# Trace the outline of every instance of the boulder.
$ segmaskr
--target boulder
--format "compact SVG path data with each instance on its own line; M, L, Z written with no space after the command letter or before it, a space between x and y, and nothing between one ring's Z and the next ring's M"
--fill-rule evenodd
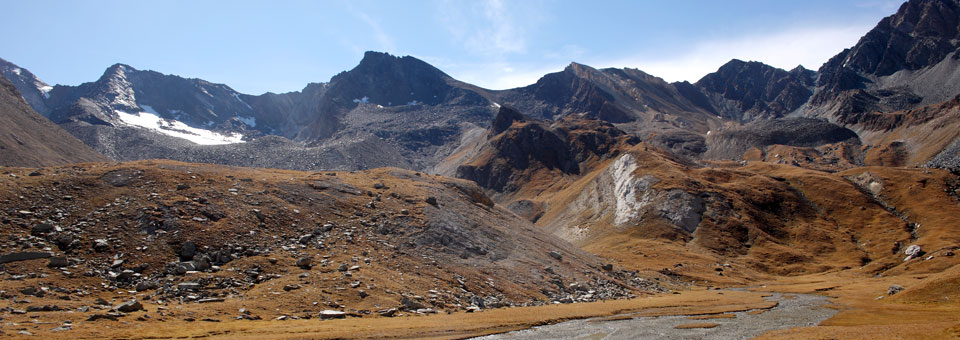
M113 308L114 310L125 313L129 313L138 311L143 310L143 305L136 300L130 300L119 305Z
M46 222L41 222L35 225L31 229L31 234L35 236L42 236L55 230L55 226L49 221L44 221Z
M96 252L103 252L109 250L110 246L109 242L107 240L103 239L98 239L94 241L93 248Z
M194 262L190 261L186 261L188 262L183 262L177 263L176 267L175 268L175 273L179 275L182 275L187 273L188 272L197 270L195 265Z
M51 257L47 266L51 268L60 268L69 266L69 262L67 258L64 256L58 256L56 257Z
M550 251L549 254L550 256L559 261L563 260L562 259L562 255L559 253L555 251Z
M127 281L131 279L135 276L136 272L133 271L133 270L128 269L121 271L115 278L119 281Z
M312 268L312 257L308 256L304 257L302 257L297 260L296 265L302 269L304 269L308 270Z
M398 310L397 308L390 308L388 309L383 309L378 311L378 314L383 317L393 317L397 314Z
M408 297L404 296L401 300L401 304L405 309L410 310L414 310L426 308L424 305Z
M196 246L194 242L190 241L183 243L181 247L179 255L180 255L181 259L186 260L191 260L196 254Z
M48 252L14 252L16 253L11 253L0 256L0 264L38 259L47 258L51 258L52 254Z
M905 289L900 285L894 284L889 287L888 290L887 294L889 295L893 295L898 293Z
M904 252L904 254L908 256L904 259L904 261L908 261L912 259L920 256L924 254L923 253L922 248L918 245L910 245Z
M322 319L346 318L346 313L341 311L329 310L324 310L319 313L319 317Z

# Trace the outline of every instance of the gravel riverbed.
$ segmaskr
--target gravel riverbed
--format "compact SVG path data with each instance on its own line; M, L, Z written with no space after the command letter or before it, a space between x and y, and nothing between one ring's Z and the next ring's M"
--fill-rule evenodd
M591 339L595 340L630 339L710 339L714 340L737 339L748 339L770 331L795 327L814 326L836 314L838 310L826 307L829 298L817 295L772 293L766 300L779 302L777 306L758 314L752 314L748 311L731 313L736 318L725 318L701 320L690 320L688 315L653 317L641 317L619 320L606 320L609 318L595 318L569 321L556 324L536 327L530 329L476 338L485 340L516 339ZM677 329L677 326L690 324L717 324L712 328Z

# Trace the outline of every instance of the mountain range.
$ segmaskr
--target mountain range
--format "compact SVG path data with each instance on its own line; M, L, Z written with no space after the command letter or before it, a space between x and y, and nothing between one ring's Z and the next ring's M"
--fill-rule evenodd
M607 121L636 137L692 160L741 158L752 149L762 150L774 144L809 148L840 141L830 132L845 127L857 135L843 139L860 149L850 162L861 166L876 158L865 154L898 150L892 164L945 166L956 164L957 128L937 122L944 103L959 95L957 2L953 1L911 1L869 31L856 45L837 54L815 72L799 66L789 71L756 62L733 60L694 83L682 82L670 83L636 69L594 68L574 62L560 72L548 74L530 86L507 90L488 90L456 80L419 59L368 51L358 65L324 83L310 83L300 92L254 95L241 94L226 85L136 69L124 64L113 65L96 81L75 86L49 86L32 73L9 62L0 60L0 69L32 107L103 154L117 160L164 158L185 161L298 169L360 169L391 165L421 170L433 168L479 130L488 127L500 105L509 106L533 118L551 120L576 115ZM769 122L802 117L823 120L818 124L770 123L791 130L787 138L769 139L760 136Z

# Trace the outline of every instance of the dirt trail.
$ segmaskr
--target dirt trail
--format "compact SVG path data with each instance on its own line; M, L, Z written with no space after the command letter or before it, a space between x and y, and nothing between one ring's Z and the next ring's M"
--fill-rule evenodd
M766 311L759 310L731 313L735 318L721 318L702 320L691 320L688 315L655 317L639 317L620 320L606 321L611 318L598 318L577 320L491 336L475 338L486 340L519 339L592 339L596 340L631 339L748 339L770 331L795 327L814 326L836 314L838 310L825 307L828 298L823 296L800 294L790 295L774 293L766 300L778 302L778 306ZM678 329L677 326L699 324L713 328L698 328Z

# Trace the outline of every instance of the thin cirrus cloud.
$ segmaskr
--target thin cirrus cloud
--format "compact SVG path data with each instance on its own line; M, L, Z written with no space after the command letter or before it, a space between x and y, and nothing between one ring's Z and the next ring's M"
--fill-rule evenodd
M769 34L745 36L699 42L689 49L658 57L630 57L598 62L598 65L612 67L629 67L638 68L650 74L661 77L668 81L686 81L695 82L705 75L715 71L721 66L732 59L738 59L746 61L758 61L778 68L789 69L801 65L808 69L816 70L829 59L843 50L852 46L871 28L871 23L845 26L790 29Z
M367 26L374 39L379 45L380 49L389 52L395 52L397 49L393 39L383 30L378 22L365 13L357 10L349 6L349 11Z
M539 15L542 11L538 1L512 2L509 7L501 0L488 0L469 2L442 0L435 3L440 22L455 44L459 45L471 54L498 57L511 54L522 54L527 52L527 36L531 27L535 27L540 20Z

